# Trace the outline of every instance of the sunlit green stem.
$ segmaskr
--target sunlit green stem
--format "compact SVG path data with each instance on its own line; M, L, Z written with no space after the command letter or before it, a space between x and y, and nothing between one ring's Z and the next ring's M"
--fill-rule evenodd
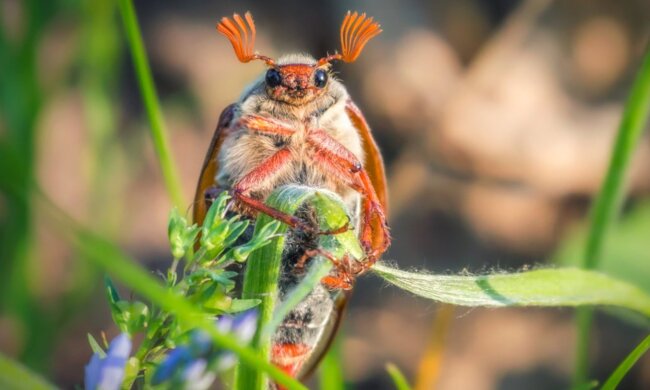
M633 350L616 369L604 384L601 390L615 390L624 376L641 357L644 354L650 349L650 334L639 344Z
M186 208L186 204L183 200L181 187L180 183L167 138L164 121L150 68L141 35L140 29L135 11L131 0L118 0L126 34L129 44L140 89L149 120L152 137L155 149L159 159L167 191L173 203L180 209Z
M645 127L650 109L650 50L647 50L625 108L613 149L609 165L605 179L593 205L591 213L591 222L582 264L583 268L592 269L597 267L602 255L602 250L608 229L619 210L624 190L626 172L633 154ZM576 356L576 364L573 381L574 387L579 386L588 379L589 337L593 315L590 308L581 308L577 315L578 338Z

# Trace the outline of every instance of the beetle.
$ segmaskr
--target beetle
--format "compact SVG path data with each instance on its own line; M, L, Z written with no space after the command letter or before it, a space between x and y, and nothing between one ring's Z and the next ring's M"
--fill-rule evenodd
M351 212L351 224L359 227L359 238L366 255L362 261L329 258L335 263L331 274L322 280L309 313L293 310L294 318L285 320L284 330L307 327L316 313L313 306L331 311L316 338L330 342L337 327L347 294L340 292L351 289L355 278L372 266L390 245L390 236L386 222L387 194L384 163L368 124L361 111L350 97L343 84L333 75L331 62L339 60L350 63L357 59L367 42L382 32L379 24L364 14L347 12L340 28L341 52L316 59L306 54L289 54L276 60L254 52L256 30L252 15L247 11L243 17L235 13L232 18L223 17L217 25L217 30L229 40L239 61L245 63L260 59L268 69L244 91L238 101L225 108L221 114L201 170L194 201L194 222L201 224L215 192L230 191L235 211L251 218L261 212L285 223L295 229L309 231L311 227L298 217L286 214L265 204L265 199L274 189L287 184L299 184L330 190L339 195ZM301 378L315 366L327 346L317 348L312 344L300 343L301 335L294 335L292 340L275 337L271 360L293 376ZM337 232L314 232L318 234L333 234Z

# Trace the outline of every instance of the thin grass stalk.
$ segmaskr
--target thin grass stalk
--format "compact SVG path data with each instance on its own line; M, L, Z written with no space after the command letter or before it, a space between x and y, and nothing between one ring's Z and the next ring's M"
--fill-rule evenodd
M581 267L588 269L593 269L597 267L602 257L602 250L608 229L619 212L623 197L626 174L630 161L643 132L650 110L650 50L647 49L624 110L621 122L614 145L608 169L604 181L591 210L591 222ZM574 387L582 385L588 379L588 368L590 333L593 317L593 311L589 308L579 308L577 314L578 339L576 347L576 361L573 382Z
M167 191L174 205L181 209L186 207L182 194L182 189L176 169L176 165L171 154L163 117L151 70L145 50L140 29L134 7L131 0L119 0L119 6L136 73L137 78L150 125L151 135L161 168Z
M343 363L341 353L341 340L342 336L340 332L339 334L333 342L331 347L324 357L319 369L319 385L321 390L345 390L345 385L344 374L342 365Z
M615 390L618 386L620 382L627 373L634 365L650 348L650 334L645 339L641 341L616 369L604 384L601 390Z

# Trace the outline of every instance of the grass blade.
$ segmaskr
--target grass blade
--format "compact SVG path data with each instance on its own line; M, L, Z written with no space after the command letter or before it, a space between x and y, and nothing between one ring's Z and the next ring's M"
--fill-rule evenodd
M648 335L624 360L616 369L604 384L601 390L615 390L622 379L643 354L647 352L650 348L650 335Z
M628 166L634 151L641 137L650 112L650 50L647 50L625 106L623 115L615 142L606 176L591 211L591 222L583 259L582 268L593 269L598 265L602 256L602 248L608 228L619 210L624 190L624 182ZM593 314L589 308L580 309L577 315L578 341L576 347L576 364L573 381L574 386L586 381L588 374L588 365L590 332Z
M395 364L389 363L386 365L386 369L391 377L395 385L397 390L411 390L411 387L403 374Z
M319 388L322 390L345 390L345 384L340 349L341 349L340 344L341 335L339 332L339 335L333 342L329 350L324 357L319 369Z
M544 269L508 274L495 274L476 276L454 275L432 275L403 271L380 263L373 266L373 271L390 283L420 296L437 301L464 306L502 307L507 306L543 306L550 307L563 306L604 305L619 306L639 312L650 317L650 295L634 285L597 272L572 268Z
M174 205L183 210L186 205L183 199L180 183L167 138L164 121L147 56L145 50L135 10L131 0L119 0L119 6L136 73L137 78L149 121L154 147L158 156L167 191Z
M41 377L28 369L17 362L12 360L0 353L0 388L5 389L22 390L52 390L57 388L46 381Z

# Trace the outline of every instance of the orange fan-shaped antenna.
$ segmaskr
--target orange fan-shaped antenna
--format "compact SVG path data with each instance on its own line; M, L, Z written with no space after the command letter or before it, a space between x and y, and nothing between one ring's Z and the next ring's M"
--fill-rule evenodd
M254 53L254 48L256 33L256 28L252 16L250 12L246 12L243 19L239 14L235 13L232 20L227 17L223 17L216 27L218 32L227 37L232 45L237 57L241 62L246 63L258 59L264 61L268 66L273 66L274 62L271 58Z
M342 60L349 63L355 61L362 51L367 42L382 32L379 23L373 21L373 17L367 18L365 13L361 14L357 12L352 13L348 11L342 23L340 31L341 49L342 53L330 55L322 58L318 61L319 66L334 60Z
M379 23L373 21L373 17L367 18L365 13L360 15L356 12L352 13L348 11L341 26L340 34L342 54L341 59L347 63L355 61L360 54L367 42L382 32Z

